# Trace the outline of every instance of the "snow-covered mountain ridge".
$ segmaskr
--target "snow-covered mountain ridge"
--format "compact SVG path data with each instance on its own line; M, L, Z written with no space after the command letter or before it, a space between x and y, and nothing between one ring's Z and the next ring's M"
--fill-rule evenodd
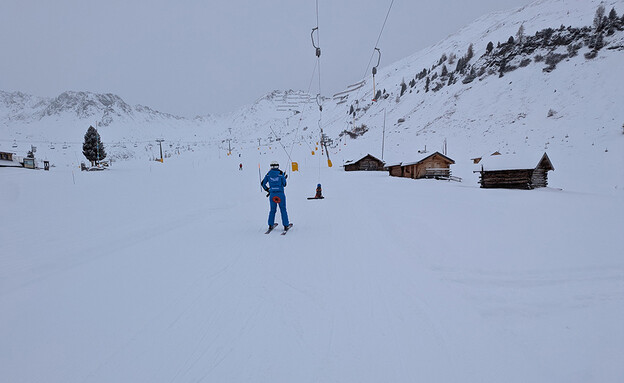
M183 120L182 117L160 112L145 106L139 105L132 107L117 95L109 93L103 94L88 92L67 91L54 98L45 98L29 95L19 92L5 92L0 90L0 120L6 123L19 121L32 123L43 120L49 117L58 118L64 115L70 115L79 120L97 121L100 126L108 126L115 122L125 121L129 119L136 119L140 122L151 120L155 118L178 120Z
M97 126L100 130L104 141L118 147L109 152L113 157L122 158L135 157L128 145L146 141L153 142L155 138L165 138L178 141L183 137L197 138L198 133L208 131L208 127L215 122L214 116L206 115L189 119L155 110L147 106L139 105L131 106L119 96L111 93L101 94L90 92L67 91L53 98L39 97L18 92L6 92L0 90L0 129L3 133L0 137L0 150L9 150L24 155L32 144L39 148L42 158L54 159L53 152L45 153L54 149L54 143L64 143L64 146L78 146L82 142L82 138L89 126Z

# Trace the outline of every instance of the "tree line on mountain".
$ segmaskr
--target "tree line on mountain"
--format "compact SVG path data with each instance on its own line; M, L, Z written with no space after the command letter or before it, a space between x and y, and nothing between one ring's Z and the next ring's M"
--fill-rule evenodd
M429 68L424 68L408 81L402 80L396 98L397 103L406 93L420 92L417 85L424 81L423 88L424 92L437 92L445 86L450 86L460 81L466 85L477 79L481 80L487 76L496 74L500 77L519 68L527 67L531 62L544 63L543 72L552 72L560 61L577 56L580 49L586 46L590 50L583 55L588 60L596 57L599 51L606 46L605 37L611 36L617 31L624 31L624 14L619 17L614 7L607 15L604 5L600 4L595 13L593 25L579 28L561 25L558 29L546 28L526 36L524 25L520 26L515 36L511 36L503 43L497 42L496 47L492 41L487 43L484 54L475 60L473 43L469 44L465 54L459 57L454 53L443 54L438 61ZM366 111L370 105L360 106L357 100L350 107L347 113L355 117L358 112ZM374 100L386 99L391 95L384 89L375 95ZM624 49L623 45L609 49ZM560 47L565 47L566 52L561 52Z
M502 78L505 73L527 66L532 62L542 62L546 65L543 69L544 72L550 72L555 69L557 64L563 60L577 55L579 50L585 46L591 50L584 55L586 59L592 59L596 57L599 51L605 47L605 37L613 35L617 31L624 31L624 15L619 16L613 7L607 16L604 5L600 4L596 12L592 26L578 28L561 26L557 29L547 28L538 31L533 35L526 35L524 25L520 26L515 36L510 36L505 43L498 42L496 46L490 40L485 49L485 53L475 61L473 44L469 44L466 54L458 58L454 53L442 55L436 64L419 72L407 83L410 89L416 88L417 83L424 79L424 92L438 91L445 86L450 86L461 80L462 84L468 84L476 79L495 74ZM405 81L401 81L399 95L403 96L407 89ZM566 47L566 53L555 52L559 47ZM531 57L538 50L547 50L545 56L539 53Z

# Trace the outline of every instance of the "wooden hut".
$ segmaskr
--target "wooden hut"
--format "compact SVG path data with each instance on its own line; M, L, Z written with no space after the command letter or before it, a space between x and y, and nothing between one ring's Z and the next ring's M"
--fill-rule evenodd
M546 153L545 152L535 167L530 165L531 161L522 156L515 155L490 157L482 161L480 173L480 182L481 188L498 188L521 189L531 189L548 186L547 172L555 169Z
M411 178L416 179L425 178L450 179L451 175L450 166L456 162L448 157L438 152L436 152L416 162L402 163L385 167L389 172L390 176Z
M344 165L345 171L380 171L384 170L384 162L373 156L369 154L356 161L347 161Z
M22 166L14 154L15 153L7 152L0 152L0 167L20 167Z

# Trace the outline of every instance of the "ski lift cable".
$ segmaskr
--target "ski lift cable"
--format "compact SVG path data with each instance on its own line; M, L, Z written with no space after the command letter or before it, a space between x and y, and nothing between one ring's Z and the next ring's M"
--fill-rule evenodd
M296 138L298 134L301 124L305 110L305 108L301 108L300 114L295 135L293 141L289 155L290 159L294 148ZM316 60L310 79L308 88L307 93L309 96L315 76L317 68L320 64L320 60ZM311 36L312 43L316 50L319 57L320 55L320 48L315 45L314 38L314 32L317 31L317 40L318 38L318 0L317 1L317 27L312 29Z
M317 104L319 108L319 118L318 123L320 131L321 146L322 148L323 132L321 124L322 118L322 106L321 75L321 63L320 58L321 54L320 43L320 34L318 30L319 22L319 7L318 0L316 0L316 13L317 23L316 27L317 35L317 39L319 43L319 47L315 46L316 50L316 54L318 65L318 91L316 99ZM318 183L320 183L321 175L321 156L319 156L318 177Z
M375 46L372 53L371 54L369 61L365 70L364 77L366 77L371 64L375 54L375 50L378 49L379 42L380 40L384 30L391 10L393 6L394 0L391 0L391 2L386 15L376 42L374 46Z
M305 111L305 109L301 108L299 119L297 124L297 128L294 137L291 147L290 152L288 155L289 159L291 159L294 148L296 142L296 138L300 129L302 118ZM312 72L312 76L311 76L307 93L309 95L316 72L316 69L318 65L318 61L317 61ZM306 140L306 144L309 146L309 145ZM292 159L291 162L292 164Z
M376 41L368 63L364 72L363 78L366 78L368 76L368 72L376 52L378 52L378 63L374 70L376 73L376 68L379 64L381 56L381 53L378 47L380 40L384 30L395 0L391 0L390 4L383 23ZM362 88L358 88L357 92L355 96L355 100L359 100ZM375 94L371 95L374 99ZM352 122L355 124L355 121Z
M369 69L376 53L378 53L378 61L377 66L375 66L374 72L376 72L376 69L380 62L381 54L380 49L378 48L380 40L385 28L388 19L395 0L391 0L390 4L383 23L376 41L368 63L364 72L363 78L367 77ZM355 98L356 100L360 98L361 87L357 93ZM375 96L373 93L373 98Z
M292 163L292 159L291 159L290 155L281 141L281 138L277 135L275 131L273 129L271 125L269 125L269 127L275 136L276 138L280 138L278 141L280 144L280 145L285 152L289 160L289 162L287 165L287 169L289 163Z

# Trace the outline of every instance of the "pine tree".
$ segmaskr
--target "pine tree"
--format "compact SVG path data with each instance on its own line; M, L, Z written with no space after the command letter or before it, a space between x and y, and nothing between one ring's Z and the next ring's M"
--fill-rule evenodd
M466 62L465 57L462 57L458 59L457 64L455 70L455 72L460 73L462 72L466 65Z
M98 165L100 161L106 157L105 147L101 141L101 137L97 131L94 127L90 126L87 131L84 137L83 150L83 155L94 165Z
M454 77L454 73L452 73L454 72L450 73L447 85L449 85L447 86L453 85L455 79Z
M491 53L494 47L492 42L491 41L487 44L486 51L488 54Z
M609 14L608 19L611 21L615 21L613 20L617 19L617 13L614 8L612 8Z
M450 65L454 64L456 57L457 56L453 53L452 53L449 55L448 62Z
M503 59L500 64L499 73L499 77L503 77L504 75L505 69L506 71L506 66L507 64L505 59Z
M448 70L446 66L447 65L443 65L441 72L441 76L443 76L443 77L448 75Z
M402 96L405 92L407 88L407 86L404 80L405 79L403 79L400 85L401 87L400 96Z
M473 44L471 43L468 48L466 56L465 55L466 60L465 60L467 64L470 61L474 54L473 48Z
M519 44L522 44L524 37L524 27L522 23L518 30L516 34L516 40L517 40Z
M601 30L603 26L603 19L605 15L605 8L603 4L600 4L597 9L595 15L593 23L596 30Z

